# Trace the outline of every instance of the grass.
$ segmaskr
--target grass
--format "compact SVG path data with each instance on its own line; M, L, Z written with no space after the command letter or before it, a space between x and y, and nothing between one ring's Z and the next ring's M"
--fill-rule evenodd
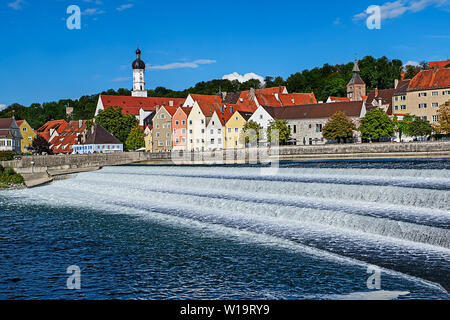
M4 169L1 165L0 167L0 188L4 189L11 185L23 185L24 181L23 177L19 174L15 173L15 172L12 168L8 168Z

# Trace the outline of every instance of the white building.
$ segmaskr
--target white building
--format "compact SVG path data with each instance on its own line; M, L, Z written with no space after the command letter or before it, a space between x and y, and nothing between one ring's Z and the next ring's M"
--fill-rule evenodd
M132 96L137 97L147 97L147 92L145 88L145 70L146 66L145 64L141 59L141 50L138 48L136 51L136 55L137 57L135 61L134 61L132 65L133 71L133 87Z
M22 136L20 132L20 129L15 120L11 118L6 118L0 119L0 151L12 151L17 153L21 153L21 144Z
M224 149L224 144L225 122L219 118L217 112L214 112L212 116L209 120L206 129L206 149L210 151L220 150Z
M260 138L261 142L267 142L267 130L270 124L270 122L274 121L273 108L264 106L259 106L255 113L250 117L249 121L252 121L258 123L262 129L263 133L263 134Z
M104 153L110 153L123 152L123 144L116 138L99 124L95 124L84 136L81 140L81 143L73 146L73 154L81 154Z

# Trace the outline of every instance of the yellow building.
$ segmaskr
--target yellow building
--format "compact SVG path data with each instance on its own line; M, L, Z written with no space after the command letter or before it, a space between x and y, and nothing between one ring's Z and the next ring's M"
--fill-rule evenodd
M236 111L226 123L225 126L225 149L237 149L244 148L243 139L240 139L240 137L243 132L244 127L247 122L253 113L246 112Z
M30 147L33 141L36 136L34 129L30 126L26 120L19 120L21 121L16 121L17 125L19 126L22 137L21 146L21 152L24 153L31 152Z
M152 152L152 129L151 131L150 127L147 127L144 132L145 134L145 139L144 137L145 145L146 152Z

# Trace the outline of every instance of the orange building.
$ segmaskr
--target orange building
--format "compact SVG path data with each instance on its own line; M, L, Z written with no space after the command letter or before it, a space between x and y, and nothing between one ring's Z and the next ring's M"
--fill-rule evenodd
M187 120L192 108L186 107L179 107L176 111L172 118L173 138L173 150L187 150Z

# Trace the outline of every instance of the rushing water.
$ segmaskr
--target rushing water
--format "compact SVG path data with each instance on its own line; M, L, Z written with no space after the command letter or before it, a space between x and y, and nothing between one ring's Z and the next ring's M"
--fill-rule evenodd
M323 299L369 298L430 299L449 299L450 277L450 163L443 161L406 161L283 163L275 176L263 175L260 167L225 166L221 167L168 167L136 166L110 167L97 172L84 173L34 189L0 192L0 299ZM75 291L66 289L67 269L71 264L81 268L81 290ZM368 265L381 267L381 290L367 289Z

